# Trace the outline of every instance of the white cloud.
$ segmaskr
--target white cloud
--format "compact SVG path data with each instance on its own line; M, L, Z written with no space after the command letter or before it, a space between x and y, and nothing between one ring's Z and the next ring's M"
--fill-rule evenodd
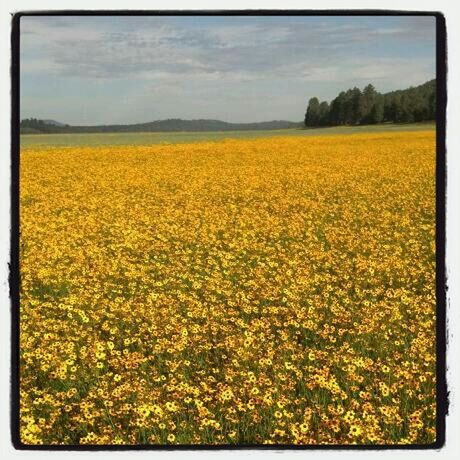
M396 36L404 37L408 30L400 28L372 28L359 24L336 26L321 24L306 25L297 23L287 25L282 22L274 26L261 23L212 26L205 28L184 28L161 22L160 18L152 18L152 27L137 27L131 22L131 28L118 30L120 19L113 24L110 20L85 22L85 18L53 18L49 21L43 18L23 17L21 26L24 31L22 46L24 61L37 50L44 65L48 65L49 72L89 78L113 78L131 76L137 77L151 74L182 75L186 74L211 75L234 74L264 78L268 75L288 77L295 77L299 62L308 63L312 68L308 75L324 75L332 62L347 62L349 54L366 48L372 54L371 47L386 37L394 41ZM32 71L36 66L25 66L25 71Z

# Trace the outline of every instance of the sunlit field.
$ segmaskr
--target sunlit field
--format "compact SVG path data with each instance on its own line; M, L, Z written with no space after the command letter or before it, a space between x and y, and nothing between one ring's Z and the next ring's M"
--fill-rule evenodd
M372 125L352 126L341 126L314 128L303 128L253 131L249 130L232 131L194 132L133 132L99 133L27 134L21 134L20 139L21 147L43 147L90 146L141 145L191 143L206 141L219 141L229 139L255 139L263 137L296 136L300 137L356 134L363 133L379 133L405 131L421 131L432 130L435 126L434 122L409 123L385 123Z
M433 130L410 132L385 132L347 135L242 139L171 145L24 147L21 151L20 182L20 269L21 273L20 348L20 437L24 444L195 444L281 445L374 444L427 444L435 442L435 135Z

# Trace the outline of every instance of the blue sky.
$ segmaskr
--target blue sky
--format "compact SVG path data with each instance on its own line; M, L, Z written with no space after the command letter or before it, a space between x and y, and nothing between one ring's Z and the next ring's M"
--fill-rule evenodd
M381 92L420 84L435 77L435 18L410 16L390 17L383 16L367 17L232 16L108 17L68 17L24 16L21 20L21 118L31 117L53 119L71 124L90 124L133 123L169 118L209 118L237 122L261 121L279 119L298 121L303 119L308 99L313 96L330 101L339 91L355 86L362 87L370 82Z

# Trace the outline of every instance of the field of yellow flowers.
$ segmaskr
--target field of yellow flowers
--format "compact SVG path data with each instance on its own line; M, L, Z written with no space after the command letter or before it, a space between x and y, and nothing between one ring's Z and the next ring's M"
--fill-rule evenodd
M435 436L435 131L300 138L295 137L147 146L25 148L21 152L20 183L20 401L21 441L26 444L294 444L298 445L434 443Z

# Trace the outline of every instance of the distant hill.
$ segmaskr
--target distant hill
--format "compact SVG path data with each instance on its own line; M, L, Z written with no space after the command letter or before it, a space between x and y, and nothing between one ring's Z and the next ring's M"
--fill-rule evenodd
M43 123L50 125L63 127L67 125L65 124L54 120L46 119L45 119L41 121L45 122Z
M24 134L33 132L38 133L90 133L113 132L180 132L223 131L262 130L270 130L294 128L300 128L303 123L278 120L264 122L244 123L230 123L218 120L206 119L189 120L177 119L172 119L160 120L144 123L124 125L73 126L60 123L53 120L43 120L31 118L22 120L20 126L20 132Z

